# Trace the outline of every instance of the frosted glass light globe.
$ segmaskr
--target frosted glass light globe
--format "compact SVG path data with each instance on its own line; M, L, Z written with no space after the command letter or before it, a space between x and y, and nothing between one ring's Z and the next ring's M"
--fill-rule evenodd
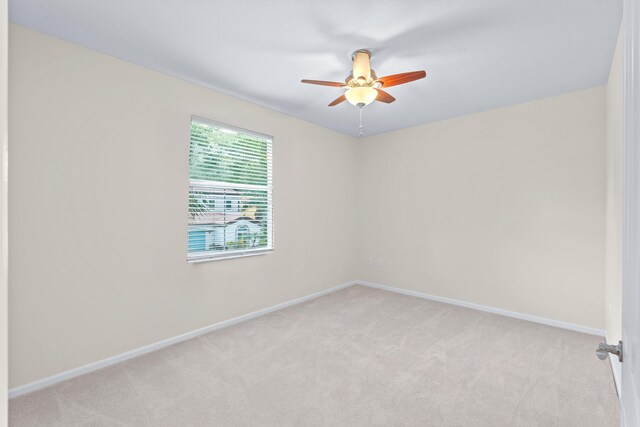
M377 96L377 92L375 89L368 87L351 87L345 94L346 99L352 104L356 106L364 106L369 104L375 100Z

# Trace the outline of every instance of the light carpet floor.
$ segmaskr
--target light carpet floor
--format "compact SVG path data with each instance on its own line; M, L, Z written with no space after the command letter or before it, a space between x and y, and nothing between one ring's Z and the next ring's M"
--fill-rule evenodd
M601 338L361 286L353 286L296 306L184 342L9 401L10 426L564 426L618 426L619 420L616 394L608 361L599 361L593 352Z

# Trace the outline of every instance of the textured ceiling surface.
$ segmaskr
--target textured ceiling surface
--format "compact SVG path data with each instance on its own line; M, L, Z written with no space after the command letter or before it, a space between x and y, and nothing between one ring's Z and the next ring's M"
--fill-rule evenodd
M606 84L621 17L621 0L409 0L405 1L233 0L11 0L10 19L16 23L95 50L221 91L350 135L358 135L358 109L347 102L330 108L326 105L343 92L340 88L306 85L299 83L302 78L343 81L351 69L350 53L361 47L373 51L372 66L379 76L424 69L428 78L387 89L398 100L391 104L373 103L364 109L365 136Z

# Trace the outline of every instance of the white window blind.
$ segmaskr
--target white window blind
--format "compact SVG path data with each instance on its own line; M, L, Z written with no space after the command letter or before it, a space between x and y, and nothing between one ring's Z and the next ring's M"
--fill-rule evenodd
M194 261L251 255L273 251L272 156L272 137L193 117L191 121L189 163L189 181L188 261Z

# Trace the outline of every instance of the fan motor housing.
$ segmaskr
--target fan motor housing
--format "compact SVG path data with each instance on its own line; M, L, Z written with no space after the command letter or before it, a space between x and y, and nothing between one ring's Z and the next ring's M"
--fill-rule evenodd
M345 83L349 86L363 86L357 82L354 78L352 73L351 72L345 80ZM373 82L377 81L377 75L373 69L370 69L370 81L369 81L364 85L367 86L372 86Z

